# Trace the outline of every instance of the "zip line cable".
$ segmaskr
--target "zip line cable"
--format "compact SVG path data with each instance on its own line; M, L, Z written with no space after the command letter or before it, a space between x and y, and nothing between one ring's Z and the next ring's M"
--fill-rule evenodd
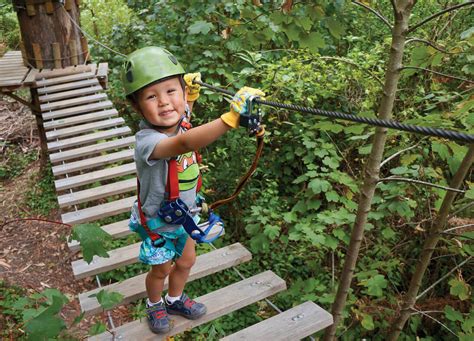
M397 121L391 120L364 117L333 111L311 108L298 105L280 103L272 101L262 100L258 98L254 100L255 103L269 106L277 108L308 113L335 119L339 119L376 126L395 129L424 135L446 138L452 140L456 140L470 143L474 143L474 135L455 131L429 127L405 124ZM231 91L227 90L199 81L193 81L193 82L210 89L224 94L233 96L235 94Z

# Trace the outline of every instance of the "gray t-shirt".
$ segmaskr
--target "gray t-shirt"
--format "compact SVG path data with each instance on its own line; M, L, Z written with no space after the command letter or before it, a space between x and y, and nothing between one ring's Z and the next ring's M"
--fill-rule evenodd
M168 159L162 159L154 160L150 158L155 146L165 139L173 136L177 134L168 135L160 132L154 129L145 121L140 121L140 129L136 134L136 145L134 157L137 169L137 173L140 184L140 198L143 211L147 219L157 217L157 212L161 205L163 200L167 199L166 186L168 174ZM199 168L195 152L191 152L177 156L177 162L180 197L190 209L196 208L196 192L199 175ZM163 232L176 230L180 225L167 225L158 229ZM138 218L139 216L136 202L132 209L132 213ZM176 134L184 132L180 127Z

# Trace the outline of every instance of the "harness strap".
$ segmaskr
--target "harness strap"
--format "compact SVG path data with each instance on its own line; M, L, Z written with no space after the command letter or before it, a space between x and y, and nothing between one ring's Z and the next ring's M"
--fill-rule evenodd
M173 201L179 198L179 184L176 158L173 158L168 161L168 171L167 184L166 188L168 193L168 199L169 201Z
M138 189L137 198L137 204L140 218L140 222L142 226L152 241L153 242L154 242L162 238L162 236L157 233L153 231L148 227L146 219L142 209L142 207L140 199L140 183L138 177L137 178L137 191Z

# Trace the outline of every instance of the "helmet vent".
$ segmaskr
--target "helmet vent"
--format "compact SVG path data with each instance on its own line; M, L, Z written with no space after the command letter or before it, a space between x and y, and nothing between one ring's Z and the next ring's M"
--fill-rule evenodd
M175 65L179 64L178 63L177 59L172 55L170 55L168 56L171 62Z
M133 74L131 68L132 70L132 64L129 60L126 65L125 67L126 71L126 78L129 83L133 82Z

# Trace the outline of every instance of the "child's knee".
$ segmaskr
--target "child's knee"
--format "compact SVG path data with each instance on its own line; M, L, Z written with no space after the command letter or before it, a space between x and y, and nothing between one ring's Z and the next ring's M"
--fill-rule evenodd
M190 269L195 264L196 260L196 255L194 252L183 256L176 260L176 267L183 269Z
M168 264L163 264L159 265L153 265L151 269L147 275L155 279L164 279L169 275L171 268Z

